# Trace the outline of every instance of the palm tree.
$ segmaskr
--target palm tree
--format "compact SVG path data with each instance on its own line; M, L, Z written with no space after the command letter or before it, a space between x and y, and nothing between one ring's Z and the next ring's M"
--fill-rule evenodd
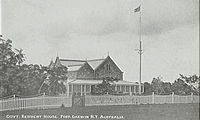
M15 57L18 62L16 62L20 65L25 59L23 58L25 58L25 54L23 54L23 50L21 49L14 49L17 51L17 55L16 53Z

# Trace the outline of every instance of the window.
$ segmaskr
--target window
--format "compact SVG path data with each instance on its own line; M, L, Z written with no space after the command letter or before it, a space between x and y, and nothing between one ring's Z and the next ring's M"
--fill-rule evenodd
M108 71L108 63L106 66L106 70Z
M136 93L139 92L139 86L137 84L136 89Z
M100 74L96 73L96 77L99 77L99 75Z
M81 85L77 85L77 92L81 92Z
M126 92L129 92L130 88L129 86L126 86Z
M117 86L117 91L120 91L120 86Z
M82 85L82 92L86 92L84 90L85 85Z
M121 86L121 91L125 92L125 86Z
M110 71L110 64L107 64L106 66L106 70L109 71Z
M72 92L72 85L69 85L69 92Z
M77 89L76 85L73 85L73 92L76 92L76 87Z
M131 86L131 92L134 92L134 86Z
M90 85L86 85L86 92L90 92Z
M141 86L141 92L145 92L143 90L143 86Z

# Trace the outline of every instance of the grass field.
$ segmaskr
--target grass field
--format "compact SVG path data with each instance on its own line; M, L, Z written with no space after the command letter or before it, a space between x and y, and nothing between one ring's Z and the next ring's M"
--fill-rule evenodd
M96 120L199 120L199 104L161 104L159 105L130 105L108 106L93 106L89 107L67 108L57 108L47 109L41 110L43 109L37 110L35 109L23 110L7 111L1 112L0 120L26 120L24 119L33 120L44 120L48 119L52 120L56 119L57 120L83 120L87 119ZM39 117L37 118L30 118L32 117Z

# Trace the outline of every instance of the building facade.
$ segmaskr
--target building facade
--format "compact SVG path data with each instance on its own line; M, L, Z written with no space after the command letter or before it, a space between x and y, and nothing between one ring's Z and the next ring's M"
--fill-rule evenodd
M67 75L68 79L66 80L65 84L67 88L67 95L72 95L72 93L76 94L87 95L91 94L92 89L97 85L101 83L102 83L103 79L107 77L111 77L119 80L118 82L114 82L112 83L115 88L116 91L124 93L128 93L131 95L138 94L139 92L139 85L137 82L133 82L125 81L123 78L123 73L122 71L112 59L109 55L104 59L82 60L78 60L60 59L58 56L55 61L55 62L52 61L49 66L50 68L53 67L58 67L62 65L67 67L68 71ZM141 93L143 93L144 89L143 85L141 85Z

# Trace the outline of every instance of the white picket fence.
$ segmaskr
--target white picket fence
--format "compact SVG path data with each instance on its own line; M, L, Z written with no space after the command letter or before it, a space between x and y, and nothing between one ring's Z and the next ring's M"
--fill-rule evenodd
M139 104L152 103L152 99L151 96L111 96L107 95L109 96L86 96L85 99L85 106L101 105L118 105L133 104Z
M70 96L58 96L60 97L45 96L44 95L42 96L30 98L23 98L13 97L8 99L4 99L0 100L0 111L10 110L23 109L40 109L53 108L57 108L61 106L62 104L66 107L71 107L72 103L72 97Z
M142 96L109 96L111 95L103 96L86 96L85 99L85 106L103 105L118 105L135 104L165 104L182 103L199 103L199 96L195 95L192 94L192 95L185 96L175 95L174 94L170 95L156 95L152 94L154 95Z
M114 96L110 95L98 96L89 96L89 95L84 97L85 99L85 106L105 105L117 105L136 104L163 104L167 103L171 104L176 103L199 103L199 96L194 95L182 96L171 94L173 95L156 95L152 94L154 95L142 96ZM56 108L61 107L62 103L65 107L72 107L72 96L56 96L58 97L47 96L43 95L43 96L28 98L22 98L14 97L7 99L1 99L0 102L0 111L10 110L23 109L37 109Z

